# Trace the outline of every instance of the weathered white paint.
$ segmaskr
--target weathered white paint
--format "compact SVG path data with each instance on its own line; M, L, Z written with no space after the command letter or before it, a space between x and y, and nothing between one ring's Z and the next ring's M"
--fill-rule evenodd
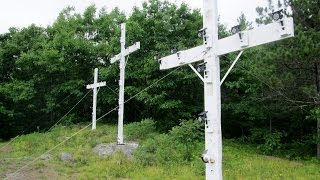
M118 119L118 131L117 142L119 145L124 144L123 139L123 127L124 107L124 94L125 74L125 68L126 64L125 57L134 52L140 49L140 42L137 42L133 45L127 48L125 48L126 34L126 24L122 22L121 27L121 36L120 40L121 44L121 53L112 58L111 58L110 62L113 63L120 61L119 65L120 71L119 90L119 100Z
M228 37L218 40L218 44L217 46L218 50L217 53L219 56L233 52L242 50L264 44L284 39L294 36L294 29L293 20L290 16L290 18L286 18L282 19L283 23L283 27L279 21L275 22L265 25L259 27L255 29L239 32L243 35L243 39L241 41L238 33ZM207 49L205 45L201 45L184 51L179 51L179 61L175 60L178 58L177 54L173 54L169 56L160 59L161 63L160 65L160 69L168 69L180 66L184 64L188 64L204 60L204 54L196 58L191 59L190 57L194 56L195 54L199 54Z
M221 120L221 93L220 86L224 81L237 61L242 53L241 51L228 72L220 83L220 69L219 56L229 53L272 42L287 38L294 36L293 19L291 18L285 18L276 22L250 30L240 32L231 36L218 40L218 21L217 0L203 0L203 9L204 13L203 23L203 27L206 31L206 35L204 38L204 44L187 50L177 52L177 53L160 59L160 69L168 69L203 60L206 65L203 78L204 84L204 96L206 117L205 124L205 150L203 155L203 159L206 163L206 180L222 180L222 143ZM199 53L199 57L193 57ZM197 74L202 80L202 75L201 77Z
M86 86L87 89L93 89L93 98L92 115L92 130L95 130L96 128L96 113L97 101L97 97L98 91L97 93L97 88L100 87L106 86L106 82L102 82L98 83L98 68L95 68L94 71L94 83Z

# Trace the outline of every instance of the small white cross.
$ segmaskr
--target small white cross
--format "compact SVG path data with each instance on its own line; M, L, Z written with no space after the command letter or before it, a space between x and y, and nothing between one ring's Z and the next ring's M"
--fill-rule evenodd
M86 88L89 89L93 89L93 106L92 111L93 109L92 114L92 130L95 130L96 128L96 113L97 99L97 95L98 93L97 88L100 87L106 86L106 82L99 82L98 84L98 68L95 68L94 71L94 83L92 84L87 85Z

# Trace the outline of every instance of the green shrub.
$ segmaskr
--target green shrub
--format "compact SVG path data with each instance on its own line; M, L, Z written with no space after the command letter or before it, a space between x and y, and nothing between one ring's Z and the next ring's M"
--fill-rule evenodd
M153 137L155 138L150 138L143 142L135 153L135 156L138 161L144 165L154 165L167 164L172 162L176 162L179 158L179 155L177 154L175 141L173 143L167 134L160 134L160 135Z
M200 151L200 147L202 148L201 140L203 139L203 128L201 123L192 120L188 121L182 121L179 126L174 127L168 134L163 134L149 138L142 143L135 154L136 159L144 165L164 165L180 163L191 161L197 157L200 157L202 149Z
M281 139L287 134L278 131L272 132L268 131L270 130L256 128L255 129L251 129L251 136L248 138L250 142L255 144L259 144L257 148L264 154L268 155L272 155L274 154L276 150L278 150L282 148L282 144Z
M274 132L272 133L266 133L263 138L264 140L264 144L258 146L258 149L262 150L263 153L268 155L272 155L275 151L280 149L282 145L281 143L281 139L284 135L283 133L279 132Z
M286 158L297 160L303 160L301 159L307 160L311 159L313 157L312 154L316 154L316 150L313 139L313 136L306 136L300 139L283 145L282 148L282 149L286 150L282 153L284 154Z
M203 140L204 138L204 129L203 124L198 121L190 120L189 121L183 120L180 124L179 126L173 127L171 131L169 133L170 136L173 140L186 145L195 144L195 143Z
M191 120L187 121L183 120L180 124L180 126L173 127L169 134L171 141L178 143L181 146L180 149L181 152L184 160L190 161L193 157L193 153L198 146L199 142L203 142L204 140L204 129L203 124L198 121Z
M268 133L268 130L264 129L256 128L252 128L254 129L250 129L250 136L248 137L248 141L251 143L256 144L260 144L264 143L264 138L263 140L264 135Z
M128 124L124 129L125 129L126 139L129 140L140 140L148 138L153 136L156 132L155 122L151 119L145 119L140 122L136 122Z
M76 114L72 113L70 114L69 114L64 117L61 120L60 124L64 126L69 126L75 123L76 122L77 122Z

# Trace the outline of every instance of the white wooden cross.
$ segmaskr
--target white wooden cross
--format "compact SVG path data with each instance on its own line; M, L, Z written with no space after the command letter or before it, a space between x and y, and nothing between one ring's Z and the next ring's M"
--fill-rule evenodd
M202 160L206 163L206 180L222 180L222 144L221 121L221 93L220 86L226 78L226 75L221 82L220 79L220 67L219 56L236 51L241 51L236 60L228 71L228 74L241 55L243 50L252 47L291 37L294 37L293 18L283 18L279 16L276 22L250 30L240 31L233 35L219 40L218 37L218 19L217 0L203 0L203 8L204 12L203 25L203 29L199 31L203 38L204 44L187 50L180 51L175 54L159 59L160 69L168 69L188 64L195 72L197 70L190 64L192 63L204 60L203 68L204 72L204 77L198 73L197 74L204 83L204 92L205 110L198 116L205 121L205 150L202 156Z
M133 45L127 48L125 47L126 35L126 24L122 22L121 27L121 36L120 40L121 44L121 53L112 58L111 58L110 62L113 63L120 61L119 65L120 71L119 90L119 100L118 119L118 130L117 143L118 145L122 145L124 144L123 139L123 124L124 104L124 94L125 74L125 70L126 62L125 57L134 52L140 49L140 42L137 42Z
M93 109L92 114L92 130L95 130L96 128L96 115L97 99L97 95L98 93L97 88L100 87L106 86L106 82L99 82L98 84L98 68L95 68L94 71L94 83L86 86L87 89L93 89L93 104L92 111Z

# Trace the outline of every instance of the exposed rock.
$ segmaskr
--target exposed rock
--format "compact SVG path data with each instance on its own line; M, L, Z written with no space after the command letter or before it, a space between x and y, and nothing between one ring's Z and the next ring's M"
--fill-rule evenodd
M132 142L129 143L125 143L124 145L119 145L115 143L103 144L97 145L94 149L93 147L93 152L99 155L99 156L103 156L103 157L112 155L117 152L121 152L127 156L129 160L133 158L133 153L138 147L139 146L138 143Z
M61 160L65 162L72 162L73 160L72 154L64 152L61 152L63 153L59 153L61 154L59 155Z
M49 154L44 154L40 156L40 159L43 160L50 161L52 158L53 157Z

